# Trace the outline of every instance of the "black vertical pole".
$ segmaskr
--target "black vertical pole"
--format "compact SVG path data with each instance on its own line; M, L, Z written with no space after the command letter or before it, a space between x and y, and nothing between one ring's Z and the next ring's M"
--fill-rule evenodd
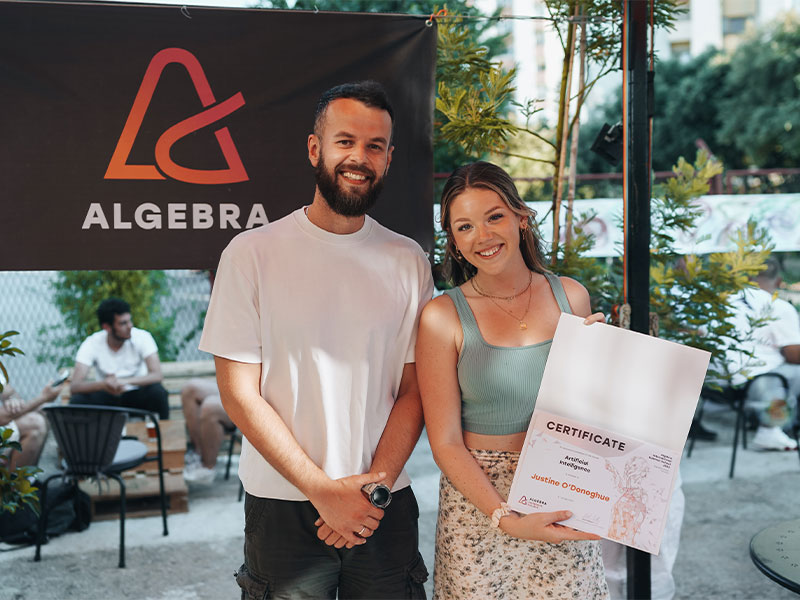
M648 4L647 0L624 0L627 5L625 26L628 58L627 63L627 160L625 166L626 201L625 238L627 267L626 274L627 301L631 307L631 330L647 334L649 331L649 259L650 237L650 199L649 146L647 48ZM643 551L627 548L628 599L651 599L650 555Z

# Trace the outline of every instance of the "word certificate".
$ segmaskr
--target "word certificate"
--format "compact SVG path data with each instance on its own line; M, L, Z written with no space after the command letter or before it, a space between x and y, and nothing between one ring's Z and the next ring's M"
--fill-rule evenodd
M574 516L562 523L657 555L668 511L671 492L680 458L680 453L549 413L536 410L526 438L508 501L510 507L520 512L570 510Z
M533 414L507 503L518 512L570 510L574 517L562 523L657 555L680 459L711 355L708 352L601 323L585 326L582 318L562 313L556 329Z

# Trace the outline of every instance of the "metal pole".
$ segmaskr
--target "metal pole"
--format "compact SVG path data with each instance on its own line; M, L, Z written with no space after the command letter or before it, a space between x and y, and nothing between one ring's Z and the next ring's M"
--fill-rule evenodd
M626 281L627 301L631 307L631 330L647 334L649 330L649 260L650 238L650 201L651 197L649 157L648 90L647 56L648 1L642 0L624 0L626 5L624 26L626 30L625 41L627 45L627 108L626 139L627 159L624 165L626 192L625 244L627 255ZM627 554L627 595L629 599L651 599L650 554L628 547Z

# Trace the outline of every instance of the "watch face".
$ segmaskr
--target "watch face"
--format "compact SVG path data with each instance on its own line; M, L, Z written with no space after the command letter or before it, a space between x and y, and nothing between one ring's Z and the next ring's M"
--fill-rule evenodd
M385 508L390 503L391 499L391 493L388 487L382 485L377 487L372 491L370 499L373 504L374 505L381 508Z
M379 508L384 508L390 504L392 495L390 490L386 485L377 483L371 483L363 486L362 491L364 492L371 504Z

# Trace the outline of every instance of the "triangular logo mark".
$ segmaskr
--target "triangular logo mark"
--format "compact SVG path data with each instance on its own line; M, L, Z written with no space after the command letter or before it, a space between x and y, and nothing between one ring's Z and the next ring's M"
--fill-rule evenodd
M191 169L177 164L170 158L170 150L176 142L187 135L227 116L245 104L241 91L215 106L216 100L201 65L193 54L181 48L167 48L157 53L149 64L104 177L106 179L166 179L154 165L133 165L126 163L163 70L170 63L181 63L187 70L205 110L172 126L161 135L155 146L155 158L159 168L168 176L187 183L206 184L226 184L247 181L248 177L227 127L216 130L215 135L227 163L228 169L212 170Z

